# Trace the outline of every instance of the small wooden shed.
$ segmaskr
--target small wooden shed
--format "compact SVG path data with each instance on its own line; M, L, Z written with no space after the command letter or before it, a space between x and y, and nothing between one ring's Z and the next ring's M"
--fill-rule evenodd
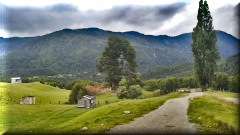
M21 83L21 77L14 77L12 78L11 79L11 83Z
M35 95L31 96L27 96L18 98L20 99L20 104L35 104Z
M86 95L84 96L80 99L78 99L78 104L77 108L89 108L96 105L96 101L94 96L90 96Z

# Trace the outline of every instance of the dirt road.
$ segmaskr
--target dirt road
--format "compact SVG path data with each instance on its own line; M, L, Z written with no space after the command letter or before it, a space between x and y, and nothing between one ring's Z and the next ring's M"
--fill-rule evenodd
M195 93L190 93L188 97L183 98L179 98L173 99L167 101L161 106L157 109L147 114L143 115L143 117L141 117L137 118L130 122L122 125L119 125L111 129L105 134L196 134L196 128L195 128L193 123L189 123L188 120L187 112L188 106L189 104L188 99L196 96L201 96L204 94L201 92L193 92Z

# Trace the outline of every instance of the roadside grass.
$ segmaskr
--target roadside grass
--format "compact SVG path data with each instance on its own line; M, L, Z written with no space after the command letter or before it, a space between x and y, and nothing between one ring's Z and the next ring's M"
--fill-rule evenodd
M8 112L5 116L6 123L8 124L8 129L5 134L57 134L81 134L97 132L99 133L103 133L116 125L118 125L132 121L135 117L140 117L144 114L156 109L161 105L167 100L174 98L184 97L188 95L187 93L179 93L175 93L167 94L162 96L144 99L130 99L117 102L102 106L98 106L90 108L76 108L76 105L59 105L49 104L27 105L13 104L7 106L7 112ZM86 131L82 131L83 126L89 129ZM130 111L130 114L124 114L123 111Z
M239 95L239 93L230 92L226 91L213 91L215 92L206 91L206 93L220 97L228 97L235 98L239 98L240 93Z
M189 122L194 123L195 123L201 126L198 127L200 133L209 134L239 134L239 105L233 102L224 100L221 96L226 96L230 94L229 93L220 93L215 96L214 94L219 92L213 92L209 94L205 94L204 96L197 97L192 100L188 101L190 102L188 110ZM230 93L233 97L235 96ZM239 93L235 93L236 95Z

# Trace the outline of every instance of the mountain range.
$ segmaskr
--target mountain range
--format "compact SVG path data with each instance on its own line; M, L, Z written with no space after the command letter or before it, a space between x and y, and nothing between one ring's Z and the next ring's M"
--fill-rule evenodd
M185 62L193 62L193 58L190 45L192 42L191 33L186 33L173 37L165 35L154 36L152 35L145 35L135 31L123 32L116 32L108 31L96 28L86 28L84 29L65 29L57 31L41 36L20 38L16 37L10 38L1 38L1 58L0 56L1 64L1 71L0 75L7 77L16 76L27 77L43 75L49 76L59 74L76 74L87 73L90 77L95 71L95 64L99 57L108 37L108 34L115 34L130 40L137 53L137 57L138 67L137 72L142 73L156 66L163 65L168 66L176 63ZM217 44L223 60L230 55L239 53L239 40L233 36L222 31L216 30L216 34L218 39ZM84 79L83 77L78 79Z

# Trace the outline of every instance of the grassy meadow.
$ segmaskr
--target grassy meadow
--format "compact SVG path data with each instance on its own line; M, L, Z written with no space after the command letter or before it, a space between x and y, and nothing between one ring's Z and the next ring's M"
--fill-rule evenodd
M204 96L202 96L194 98L194 100L190 100L190 102L188 110L188 114L190 121L190 122L198 124L198 129L200 133L211 134L239 134L239 104L236 103L231 101L227 101L221 97L226 97L239 98L239 93L226 92L220 91L213 91L215 92L206 91Z
M189 95L186 93L173 93L156 97L154 97L153 92L151 92L143 90L143 94L146 99L124 99L124 100L117 99L116 92L108 91L101 95L96 95L96 101L101 103L96 106L91 108L76 108L77 105L63 104L68 101L68 98L70 91L49 86L49 85L40 84L38 81L33 83L12 84L8 83L0 83L1 87L0 91L3 96L0 101L1 112L0 127L0 133L13 134L17 133L22 134L44 134L63 133L67 134L80 133L91 133L95 132L102 133L117 125L131 121L135 118L147 113L157 108L167 100L173 98L183 97ZM19 105L19 98L27 95L36 95L36 105ZM129 111L132 113L128 115L123 114L123 111ZM85 126L89 128L86 132L81 130ZM106 104L104 100L108 100L111 104ZM157 89L154 93L160 92ZM12 97L12 101L10 101L10 97ZM49 104L49 100L51 100L51 104ZM41 105L39 102L41 99ZM60 101L60 106L58 103ZM115 101L119 100L119 102Z

